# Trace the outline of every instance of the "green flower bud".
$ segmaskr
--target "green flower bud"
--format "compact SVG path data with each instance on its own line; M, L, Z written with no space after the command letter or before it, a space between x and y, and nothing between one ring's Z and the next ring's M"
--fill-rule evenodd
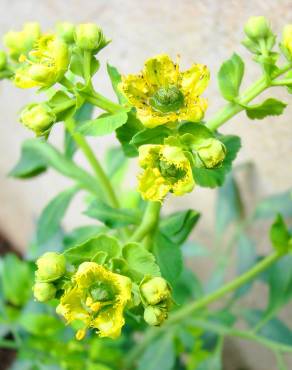
M157 307L158 306L149 306L145 308L144 313L144 319L149 325L154 326L158 326L162 324L168 316L166 309Z
M38 282L40 283L36 283L33 288L34 297L40 302L45 302L55 298L56 292L56 288L52 283L42 282Z
M253 17L250 17L246 24L245 23L244 31L247 36L251 39L254 40L265 39L272 35L272 32L269 24L267 19L263 16L257 16Z
M196 147L197 153L206 168L213 168L217 166L224 160L226 153L226 149L223 143L218 140L213 138L210 138L205 140Z
M151 305L155 305L165 300L170 298L170 290L168 284L166 280L160 277L155 277L148 280L147 280L141 284L140 289L140 290L142 297L147 304Z
M61 23L57 23L56 27L57 33L67 44L70 44L74 42L74 35L75 27L72 23L66 22L59 22Z
M103 34L102 30L95 24L91 23L86 23L88 24L81 24L77 26L76 27L74 37L75 37L75 41L77 45L80 49L87 50L97 51L103 48L107 43Z
M36 261L38 269L36 272L36 280L40 282L52 282L58 279L64 275L66 271L66 261L64 256L60 254L53 252L47 252Z
M50 107L46 103L40 104L32 103L25 107L21 113L20 118L21 123L28 128L34 131L37 136L43 135L53 124L56 120L56 116Z

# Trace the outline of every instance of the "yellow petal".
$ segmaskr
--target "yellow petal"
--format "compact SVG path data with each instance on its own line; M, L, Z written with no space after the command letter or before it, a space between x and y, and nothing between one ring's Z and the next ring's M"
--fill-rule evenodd
M122 78L122 82L118 85L119 90L123 93L130 103L136 107L140 107L141 108L145 105L147 104L149 92L149 88L144 78L140 75L129 75L127 76L123 76Z
M143 124L144 126L148 128L152 128L168 123L176 121L178 116L175 112L165 113L161 113L157 112L150 106L143 106L143 108L141 109L137 109L137 116Z
M143 72L143 74L148 84L154 86L158 87L162 87L172 85L176 85L178 80L178 74L179 74L177 66L173 62L168 55L162 54L154 57L150 58L145 62L145 66Z
M207 99L202 98L198 97L195 101L189 100L186 105L181 111L179 116L180 120L186 120L194 122L199 122L203 118L208 105Z
M151 201L157 201L161 202L162 200L167 194L172 187L168 184L167 184L165 180L161 175L157 168L147 168L138 178L139 182L138 187L139 192L140 192L143 199Z
M191 68L181 73L181 79L180 83L182 92L186 97L191 96L195 98L202 94L202 93L206 88L209 82L210 76L209 71L205 65L201 64L193 64Z

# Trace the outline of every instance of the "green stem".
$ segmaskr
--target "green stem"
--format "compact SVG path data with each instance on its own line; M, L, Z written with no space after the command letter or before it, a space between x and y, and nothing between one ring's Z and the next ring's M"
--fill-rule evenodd
M289 79L284 79L276 81L274 81L270 84L273 86L283 86L292 85L292 80L291 78Z
M85 82L86 86L89 86L91 81L91 52L87 50L84 51L83 60L83 75Z
M252 100L262 92L273 84L273 81L271 81L264 76L263 76L242 93L236 100L236 102L229 103L215 114L215 116L209 120L206 124L208 128L214 131L235 115L245 109L244 106ZM285 73L291 68L291 62L282 68L276 71L272 77L272 80L276 79L276 78Z
M11 340L1 339L0 342L0 348L15 349L17 349L19 347L17 343L16 342Z
M143 342L139 343L128 356L127 364L130 365L142 353L149 343L164 331L165 331L171 326L178 323L197 311L220 299L227 294L237 289L253 279L268 268L279 259L281 258L283 254L278 252L276 252L265 258L248 271L217 290L194 302L187 305L173 313L161 329L150 329L143 338ZM248 334L249 337L254 334Z
M96 92L91 93L93 94L84 94L85 99L90 103L110 113L115 113L119 111L124 108L122 106L118 104L113 102L102 95Z
M119 206L119 202L113 189L111 183L93 152L83 136L74 130L75 122L73 118L66 120L66 127L72 136L75 141L86 157L91 166L95 173L95 174L98 179L103 190L108 200L113 207L118 208Z
M56 114L60 113L76 105L76 100L69 100L65 102L57 105L54 109L53 107L53 112Z
M131 238L130 241L134 242L138 242L143 240L146 235L152 231L155 227L156 226L160 211L161 207L161 203L159 202L149 202L145 211L143 219L141 225L136 229Z

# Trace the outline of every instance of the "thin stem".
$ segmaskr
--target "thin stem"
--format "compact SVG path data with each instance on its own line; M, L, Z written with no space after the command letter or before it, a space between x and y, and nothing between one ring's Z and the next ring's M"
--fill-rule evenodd
M83 136L74 130L75 120L73 118L66 120L66 127L79 147L82 151L86 157L91 166L95 173L108 200L113 207L118 208L119 206L119 202L113 189L111 183L93 152Z
M91 82L91 52L87 50L84 51L83 60L83 75L85 82L86 86L89 86Z
M110 113L114 113L119 111L124 108L122 106L118 104L113 102L102 95L96 92L91 93L93 94L84 94L85 99L90 103Z
M159 202L149 202L145 211L143 219L141 225L136 229L131 238L130 241L134 242L138 242L143 240L146 235L152 231L155 227L157 223L161 207L161 203Z
M65 102L57 105L54 109L53 107L53 112L56 114L60 113L74 106L75 104L76 106L76 100L69 100Z
M166 331L169 327L178 323L197 311L218 300L227 294L239 288L253 279L268 268L279 259L281 258L283 254L278 252L276 252L265 258L248 271L214 292L211 293L202 298L187 305L173 313L161 329L150 329L143 338L143 342L139 343L128 355L127 364L130 365L142 353L149 343L164 331ZM245 336L250 338L256 335L249 333Z
M235 115L243 110L244 110L244 106L252 100L267 88L273 84L273 81L269 81L265 76L263 76L242 93L236 100L236 102L229 103L215 114L215 116L209 120L206 124L208 128L214 131ZM272 80L276 79L276 78L285 73L292 67L291 62L282 68L275 72L273 76L272 75Z

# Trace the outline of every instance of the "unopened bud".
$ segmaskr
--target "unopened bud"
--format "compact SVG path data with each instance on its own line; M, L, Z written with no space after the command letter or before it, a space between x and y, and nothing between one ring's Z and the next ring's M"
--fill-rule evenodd
M292 57L292 24L285 26L284 30L283 31L282 45L286 50L291 59Z
M158 326L162 324L168 316L166 309L155 306L147 306L144 311L144 319L149 325L154 326Z
M155 305L159 303L164 300L168 299L170 296L170 290L168 284L165 279L164 279L160 277L154 277L147 281L142 283L140 287L140 291L143 298L149 305Z
M244 29L245 33L250 39L254 40L265 39L272 35L272 32L269 24L267 19L263 16L257 16L253 17L250 17L246 24L245 25Z
M59 22L61 23L57 23L56 27L57 33L67 44L70 44L74 42L74 34L75 28L74 24L67 22Z
M36 272L36 280L40 282L50 282L54 281L58 279L64 275L66 271L66 261L64 255L53 252L47 252L36 261L38 269Z
M52 283L42 282L38 282L34 285L33 289L34 297L40 302L46 302L54 298L55 298L56 292L56 288Z
M80 49L86 50L97 51L104 47L107 43L103 34L102 30L95 24L91 23L86 23L88 24L81 24L77 26L76 25L75 34L75 41L77 45Z
M25 107L21 113L20 118L21 123L25 126L32 130L39 136L45 133L53 124L56 120L56 116L49 106L45 104L37 104L33 103Z
M199 156L201 160L206 168L213 168L217 166L224 160L226 153L226 149L223 143L218 140L214 138L211 138L204 140L196 149Z

